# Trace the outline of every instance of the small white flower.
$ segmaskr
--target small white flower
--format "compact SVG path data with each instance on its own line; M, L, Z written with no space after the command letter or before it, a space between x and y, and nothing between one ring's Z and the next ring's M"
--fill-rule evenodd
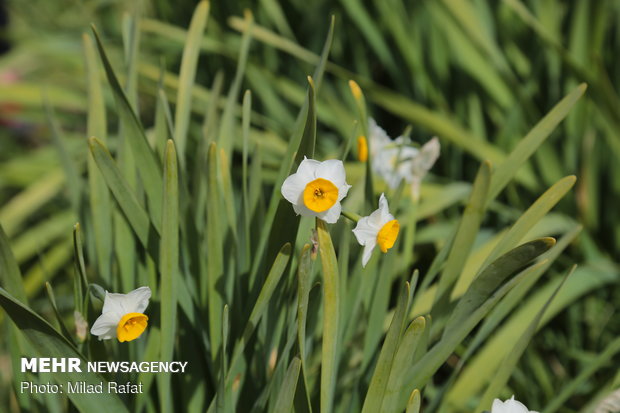
M529 409L520 402L514 399L514 394L512 397L504 402L500 401L499 399L495 399L493 403L491 413L537 413L539 412L527 410Z
M300 164L296 173L289 176L282 185L281 192L284 198L292 203L294 211L297 215L317 217L331 224L336 223L341 213L341 206L340 202L347 194L350 187L346 182L345 169L341 160L329 160L322 162L305 158Z
M411 146L407 138L400 136L392 141L384 130L375 123L374 119L369 118L369 127L371 160L373 172L382 178L390 188L395 189L403 179L410 184L412 196L417 199L419 195L419 188L421 181L437 160L440 152L440 141L435 137L418 149Z
M151 291L149 287L141 287L126 294L112 293L106 292L102 313L97 319L90 330L91 334L98 336L99 340L110 339L116 337L121 342L134 340L140 336L146 328L148 323L148 317L143 313L147 308L151 295Z
M364 246L362 261L363 268L367 264L377 243L384 254L393 246L397 238L399 231L400 224L389 211L389 205L383 193L379 201L379 208L369 215L360 219L353 231L360 245Z

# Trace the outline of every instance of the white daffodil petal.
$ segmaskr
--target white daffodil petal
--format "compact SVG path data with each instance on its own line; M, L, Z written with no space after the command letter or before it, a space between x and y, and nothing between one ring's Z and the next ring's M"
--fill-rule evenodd
M122 316L118 317L114 312L107 312L98 317L96 321L93 324L90 331L93 335L99 336L107 334L111 330L116 329L117 326Z
M372 255L372 253L376 245L376 241L372 241L372 242L367 243L364 247L362 259L362 266L365 267L370 259Z
M356 227L352 230L359 244L363 246L369 243L370 241L375 240L378 232L378 229L372 227L369 223L369 217L362 217L357 223Z
M286 178L281 187L281 192L284 198L288 201L295 205L295 204L299 203L300 199L301 198L307 182L303 182L299 174L293 174Z
M341 207L342 209L340 202L336 202L336 204L326 211L317 214L318 217L323 220L327 223L332 224L336 223L340 216L341 212Z
M125 294L119 293L110 293L106 291L106 293L102 310L102 313L115 313L120 315L119 320L124 314L128 313L124 306L124 300Z
M297 170L296 174L301 182L304 182L304 185L316 178L316 171L319 166L322 163L313 159L309 159L304 157L304 160L300 164Z
M296 215L307 216L317 216L317 214L309 209L302 202L298 204L293 204L293 208Z
M379 207L378 209L383 213L389 213L389 207L388 202L384 194L385 193L382 193L379 200Z
M341 186L339 188L338 198L338 202L342 200L343 198L347 196L348 192L351 187L352 186L345 183Z
M513 395L511 398L503 402L498 399L496 399L493 401L491 413L539 413L534 411L529 411L527 407L519 401L515 400Z
M128 313L144 313L144 312L148 306L151 295L151 290L148 286L144 286L130 292L125 296L124 301L124 306Z
M320 163L315 172L315 178L322 178L330 181L339 189L345 185L345 181L346 175L342 160L332 159Z

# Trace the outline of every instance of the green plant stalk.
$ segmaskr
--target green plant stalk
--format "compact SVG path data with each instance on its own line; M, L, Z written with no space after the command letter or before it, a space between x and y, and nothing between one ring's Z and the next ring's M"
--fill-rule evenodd
M321 365L320 407L320 411L324 413L332 413L338 363L338 346L340 309L339 282L338 267L335 252L327 226L325 222L317 218L316 222L323 273L323 331Z

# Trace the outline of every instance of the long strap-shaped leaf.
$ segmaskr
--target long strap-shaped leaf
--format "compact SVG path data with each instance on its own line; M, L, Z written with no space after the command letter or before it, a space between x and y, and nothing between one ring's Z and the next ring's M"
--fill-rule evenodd
M109 60L106 54L102 43L94 26L93 31L100 56L109 82L111 86L118 110L119 117L123 121L125 137L128 141L137 165L139 165L138 171L142 181L149 203L149 211L156 222L161 222L162 194L163 190L161 184L162 172L161 167L154 153L149 145L143 128L137 116L133 110L116 76Z
M194 83L200 49L200 45L207 22L210 8L210 1L203 0L197 6L194 12L184 47L179 78L179 85L177 94L174 127L174 137L178 147L178 152L181 166L185 165L185 154L187 139L187 134L191 112L191 104L192 90Z
M340 316L340 300L338 266L332 241L325 222L316 218L320 253L323 271L323 329L321 371L320 402L320 412L329 413L333 410L333 402L335 390L338 361L338 344Z
M525 271L511 279L510 278L513 274L527 265L533 260L553 246L556 241L552 238L542 238L522 245L510 251L488 266L474 281L463 297L459 300L446 326L441 340L415 364L409 373L407 378L401 385L401 392L413 388L420 388L439 368L458 345L503 296L524 278ZM401 405L406 404L403 399Z
M382 405L390 374L394 358L398 349L401 334L408 307L410 287L407 282L399 296L397 307L378 359L363 406L362 413L369 413L382 411L381 407Z
M177 296L179 277L178 269L179 263L179 198L177 156L173 140L168 140L165 152L164 175L164 186L162 233L160 244L161 302L161 361L169 361L173 360L173 350L176 339L176 330ZM163 373L158 376L158 382L161 410L167 412L172 412L172 394L170 373Z

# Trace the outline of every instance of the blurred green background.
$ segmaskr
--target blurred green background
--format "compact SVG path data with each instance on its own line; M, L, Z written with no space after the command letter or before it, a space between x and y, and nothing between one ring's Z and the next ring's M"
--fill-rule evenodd
M370 115L394 137L411 125L411 138L422 143L437 134L442 142L442 152L427 191L445 189L445 205L432 209L418 224L415 265L424 274L450 234L466 196L457 184L473 181L481 160L501 161L549 109L582 82L588 83L587 92L492 206L483 224L489 235L513 222L544 190L564 176L576 174L578 183L551 213L550 230L560 234L578 222L584 228L554 265L553 273L565 272L573 263L609 274L608 280L573 298L532 341L508 384L529 405L540 406L568 384L620 333L618 310L620 299L620 96L620 1L501 0L461 0L213 1L198 63L190 130L200 131L214 82L226 91L234 84L243 31L248 28L247 9L253 15L254 31L239 91L252 90L252 134L262 142L264 175L274 177L305 96L306 76L314 70L333 14L337 23L325 78L318 97L318 151L321 159L338 156L341 146L351 138L355 107L346 82L353 77L364 90ZM77 197L64 169L68 158L80 177L86 176L88 83L82 36L96 26L122 82L135 82L133 99L147 133L154 133L158 84L174 105L185 32L195 8L195 1L35 0L3 0L0 69L0 219L25 278L24 285L33 308L48 316L53 313L45 294L44 281L53 281L59 309L70 317L72 297L73 255L71 228L76 221L86 219L88 206ZM584 412L620 384L619 359L617 355L574 388L560 412ZM0 351L1 406L9 404L9 384L12 378L4 342ZM139 53L129 65L123 57L132 28L134 14L139 16ZM440 390L455 359L433 379L428 396ZM118 132L118 119L111 109L106 120L111 136ZM104 87L107 106L113 108L112 94ZM239 150L232 157L233 169L241 164ZM86 252L94 256L93 245L87 235Z

